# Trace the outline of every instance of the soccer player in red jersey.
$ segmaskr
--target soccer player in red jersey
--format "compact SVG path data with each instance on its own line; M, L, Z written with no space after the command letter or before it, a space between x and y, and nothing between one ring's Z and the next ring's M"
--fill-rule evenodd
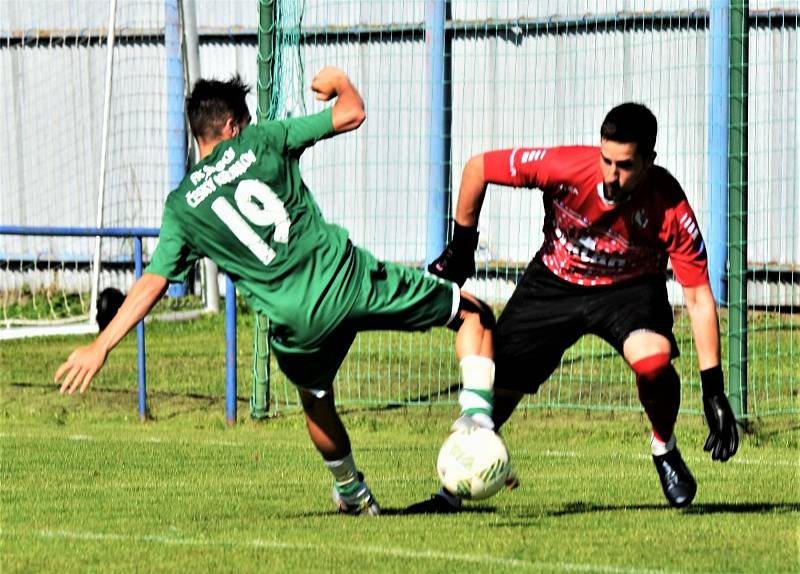
M600 146L531 147L492 151L472 157L465 166L457 204L453 239L441 256L428 267L431 272L461 284L475 272L474 253L478 238L477 224L488 183L541 189L545 208L544 240L498 320L495 336L495 425L499 430L525 393L535 393L558 365L565 350L587 333L603 337L620 353L635 372L639 398L652 424L651 450L664 494L671 506L682 507L692 503L697 485L677 448L674 430L680 403L680 378L670 362L680 353L672 332L673 318L666 290L667 261L682 287L697 350L705 413L710 431L704 447L714 460L727 461L738 449L737 424L724 391L717 310L708 277L706 248L693 212L678 181L665 169L654 164L657 120L650 110L641 104L625 103L610 110L602 124ZM415 510L444 511L457 509L459 502L444 491Z

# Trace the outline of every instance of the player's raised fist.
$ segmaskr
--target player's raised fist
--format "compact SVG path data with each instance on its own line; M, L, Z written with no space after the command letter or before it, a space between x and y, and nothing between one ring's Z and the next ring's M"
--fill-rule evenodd
M322 101L327 101L335 97L341 92L343 84L349 81L345 72L338 68L331 66L326 66L319 71L312 81L311 88L316 94L316 99Z

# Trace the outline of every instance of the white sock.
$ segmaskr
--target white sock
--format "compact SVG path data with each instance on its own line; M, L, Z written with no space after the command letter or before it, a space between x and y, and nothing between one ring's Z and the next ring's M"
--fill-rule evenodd
M666 443L662 441L653 433L651 433L650 445L653 456L661 456L669 452L675 448L676 444L676 439L674 433Z
M358 481L358 472L351 452L342 459L333 461L323 460L326 466L332 474L334 478L337 487L345 487L357 481Z
M493 429L494 425L492 420L493 402L493 389L495 366L494 361L490 358L477 355L469 355L462 358L460 362L463 386L459 396L459 401L461 408L461 414L469 416L481 427Z
M463 387L468 389L485 390L491 391L493 388L495 369L495 364L493 359L478 355L466 355L460 361L460 366L462 377Z

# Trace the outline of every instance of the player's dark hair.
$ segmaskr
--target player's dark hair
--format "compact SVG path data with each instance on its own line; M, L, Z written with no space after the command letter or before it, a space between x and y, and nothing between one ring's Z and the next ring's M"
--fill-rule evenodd
M197 138L209 139L220 136L228 118L232 118L239 125L250 116L245 100L246 95L250 92L250 88L237 73L227 81L201 79L195 84L193 89L186 101L186 110L192 133Z
M628 102L617 106L609 111L602 124L600 134L602 139L623 143L637 143L637 152L645 158L654 150L657 134L657 121L655 115L645 106L638 103Z

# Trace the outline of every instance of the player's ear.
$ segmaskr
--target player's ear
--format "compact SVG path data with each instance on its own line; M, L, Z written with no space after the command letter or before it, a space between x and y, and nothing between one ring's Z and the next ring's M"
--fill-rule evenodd
M238 136L240 128L238 124L231 115L226 120L224 127L223 132L225 136L232 138Z

